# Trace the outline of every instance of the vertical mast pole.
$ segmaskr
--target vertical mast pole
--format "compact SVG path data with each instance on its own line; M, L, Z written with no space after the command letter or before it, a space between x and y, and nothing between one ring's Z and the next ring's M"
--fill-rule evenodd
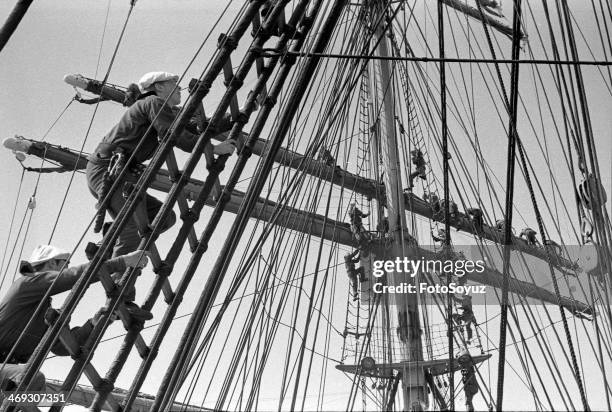
M376 136L379 140L380 154L382 158L383 181L386 189L386 201L390 231L393 241L390 251L390 257L403 259L409 249L406 243L407 226L403 203L403 191L400 160L395 124L395 103L393 81L391 74L391 61L383 59L378 59L370 63L370 74L376 79L371 89L379 105L378 109L377 130ZM394 294L392 300L397 310L397 330L401 346L401 360L408 362L423 361L418 307L416 294ZM422 410L427 408L427 395L423 368L411 363L411 367L402 371L402 389L405 410ZM374 44L379 43L375 51L375 56L386 58L390 56L386 34L382 27L375 28ZM397 285L414 280L403 273L388 273L388 285ZM379 13L386 13L381 0L371 2L372 20L376 21Z
M374 104L372 91L374 83L367 67L362 75L366 77L366 87L368 122L369 131L368 135L369 139L369 146L372 160L374 181L376 182L376 187L380 187L381 182L380 157L377 137L379 133L378 123L375 119L377 118L377 111ZM386 339L386 350L382 361L390 363L394 361L391 334L388 327L385 334L382 339ZM389 326L390 322L389 295L380 297L383 303L381 316L383 325ZM380 200L379 193L376 193L377 199L377 223L382 226L385 218L384 206ZM380 231L383 236L387 234Z

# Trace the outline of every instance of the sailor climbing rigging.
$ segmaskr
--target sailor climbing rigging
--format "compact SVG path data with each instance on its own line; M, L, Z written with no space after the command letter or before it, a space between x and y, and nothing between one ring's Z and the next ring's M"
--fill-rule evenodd
M497 220L496 221L495 228L500 232L504 232L506 227L505 219L499 219ZM514 235L515 233L515 231L513 227L511 229L512 234Z
M326 148L322 148L319 153L319 155L318 160L322 161L328 166L335 167L336 165L336 161L329 150Z
M168 130L176 115L181 98L177 84L178 76L167 72L152 72L144 75L138 83L142 92L137 101L128 108L118 123L103 139L88 160L86 172L89 190L98 200L99 213L103 216L107 209L113 219L125 203L124 189L129 191L132 184L138 180L138 170L144 162L152 157L159 144L159 140ZM113 253L114 257L134 251L138 246L140 239L135 221L131 218L117 239ZM177 137L176 146L187 152L192 150L198 139L197 130L185 130ZM153 196L147 194L144 200L148 220L152 221L162 206L161 202ZM236 144L232 141L226 141L214 146L209 144L208 151L218 155L228 155L234 152ZM109 189L126 165L129 170L118 189L109 194ZM162 231L169 229L176 221L176 216L173 211L164 223ZM229 129L230 117L226 116L217 129L223 131ZM126 301L131 302L135 297L135 290L126 292ZM111 197L105 204L101 204L107 196Z
M483 214L481 210L477 208L468 208L466 211L472 222L476 231L480 233L483 229L484 222L483 215Z
M438 228L436 233L435 234L433 230L431 231L432 239L436 242L443 243L446 239L447 238L445 229L441 228Z
M527 227L522 230L519 236L520 238L524 238L527 242L530 245L535 246L539 246L540 244L536 236L537 236L537 232L531 228Z
M37 246L29 259L21 262L19 271L20 275L13 283L6 294L0 301L0 363L7 363L0 367L0 383L2 390L12 390L18 386L25 370L25 365L48 327L45 321L46 311L51 308L51 296L70 290L80 277L88 269L89 263L67 268L70 253L50 245ZM141 251L137 251L108 260L100 266L99 273L123 272L127 267L144 267L148 261ZM88 320L80 327L73 328L72 333L78 343L83 343L92 330L96 321L96 317ZM45 377L39 371L29 388L33 391L43 391L45 386ZM69 356L68 350L58 341L51 351L60 356ZM139 316L143 313L129 312L134 316Z
M414 180L417 176L424 180L426 179L426 165L425 160L422 153L419 149L415 149L410 152L411 154L411 159L412 163L415 167L415 171L409 175L409 190L412 190L414 186Z
M389 231L389 220L386 216L382 218L377 225L377 230L379 233L379 237L384 237Z
M348 214L350 219L351 228L353 235L361 247L366 247L370 239L370 235L365 229L363 225L362 218L369 216L369 213L364 213L359 209L357 207L355 202L352 202L350 206Z
M447 206L447 202L448 204L449 215L451 219L455 219L458 215L458 207L456 203L452 200L446 201L446 199L441 199L439 202L439 206L436 208L441 215L439 219L444 220L445 216L445 209Z
M360 283L367 281L365 270L363 266L356 268L355 264L359 263L360 259L359 255L360 251L358 249L353 252L344 256L345 265L350 282L352 291L353 301L358 299L357 282L358 278ZM359 278L357 277L359 274Z
M558 243L553 240L549 239L545 239L544 243L544 247L550 251L558 256L562 256L563 252L562 248Z
M494 0L477 0L477 3L481 5L483 9L483 10L495 16L499 17L503 17L502 11L501 9L501 5L498 1Z
M472 297L467 294L456 294L454 298L458 304L458 309L460 313L454 313L452 316L454 321L461 326L465 328L467 334L467 338L466 342L469 344L473 336L472 324L476 325L476 320L473 312L472 301Z
M467 349L465 349L458 357L458 362L461 369L462 381L464 389L466 411L470 412L474 411L473 398L478 393L479 389L474 362L472 357Z
M425 192L423 195L423 199L427 202L428 202L432 210L434 215L436 215L440 210L440 202L439 198L435 193L431 193Z

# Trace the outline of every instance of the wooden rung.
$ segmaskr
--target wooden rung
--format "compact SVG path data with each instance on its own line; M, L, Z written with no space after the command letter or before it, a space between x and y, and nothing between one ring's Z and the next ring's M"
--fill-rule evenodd
M280 14L277 20L277 23L279 27L281 33L284 31L286 23L284 9Z
M106 401L113 411L120 410L120 405L118 401L117 401L111 392L107 396ZM97 373L91 364L87 364L84 370L84 373L90 382L91 382L90 376L89 374L92 370ZM92 381L92 386L96 387L95 386Z
M265 66L264 59L260 57L256 59L255 64L258 77L259 76L260 76L263 71ZM264 86L260 95L261 96L266 96L267 94L267 86Z
M136 339L135 344L139 354L142 359L146 358L149 352L149 348L145 341L143 337L139 334Z
M116 312L124 325L127 330L130 327L131 317L124 305L120 302L117 307ZM147 345L144 340L140 334L138 334L135 343L140 356L143 358L147 356L149 349Z
M116 312L119 318L122 322L127 331L131 324L131 316L125 307L123 302L119 302L117 306ZM148 353L149 349L144 340L139 333L136 339L136 346L141 357L145 357ZM99 275L101 282L107 293L111 291L114 287L114 282L110 276L106 274Z
M77 341L67 327L63 327L60 333L59 338L63 345L67 348L69 353L74 356L80 351L80 347ZM94 388L100 385L102 379L100 375L92 364L88 362L84 368L84 373L87 378ZM113 410L118 410L119 404L112 394L109 394L107 401Z
M141 234L145 233L150 229L148 217L143 203L141 201L132 215ZM168 166L170 176L177 176L179 172L175 156L173 152L170 152L167 157L166 161ZM181 213L185 213L189 208L185 195L180 193L177 200ZM190 245L192 251L197 247L197 236L192 226L188 234L188 238ZM161 256L158 253L157 256L151 256L151 260L153 265L154 270L158 270L162 262ZM152 247L148 250L153 253L154 248Z
M265 66L265 62L263 57L258 57L255 62L256 72L259 77L263 71ZM254 17L252 21L253 33L257 33L261 24L259 12ZM267 89L265 85L260 96L267 96Z
M113 280L110 275L103 273L98 272L98 277L100 280L100 282L104 288L107 293L109 293L114 289L115 285L114 281Z
M192 226L188 234L188 239L192 252L196 248L198 243L197 238L195 231ZM179 210L183 213L189 209L189 207L186 199L184 195L181 193L177 198L177 202L179 206Z
M149 248L148 250L150 254L151 261L154 268L155 269L156 269L162 266L162 261L158 250L155 244L152 244Z
M228 59L223 67L224 77L226 84L229 84L232 80L234 76L231 60L232 59ZM239 108L237 99L235 94L231 99L230 104L230 111L233 121L237 121L239 114Z
M257 33L258 30L261 25L260 14L261 13L256 13L252 21L253 29L253 33Z
M179 174L178 165L174 153L171 151L167 157L166 162L170 176L176 176ZM189 208L186 197L181 192L177 198L177 202L179 209L181 213L185 213ZM188 239L192 252L196 248L198 243L197 236L193 227L192 227L188 234Z
M131 316L125 307L123 302L119 302L117 306L116 312L121 320L126 330L130 327L131 321ZM114 287L114 282L109 275L101 274L103 275L99 275L101 282L107 293L111 291ZM145 356L148 352L148 347L144 341L141 335L139 334L136 340L136 345L141 356Z
M101 377L95 368L89 363L88 362L84 369L84 373L91 384L95 387L100 384L102 379Z
M148 221L144 207L144 204L141 202L137 207L133 214L133 218L137 226L139 231L142 233L147 230ZM162 262L161 258L155 244L152 244L149 248L150 257L154 270L158 270L161 266Z
M166 303L168 303L168 304L173 300L174 296L174 292L172 289L168 279L167 278L163 281L162 288L162 289Z

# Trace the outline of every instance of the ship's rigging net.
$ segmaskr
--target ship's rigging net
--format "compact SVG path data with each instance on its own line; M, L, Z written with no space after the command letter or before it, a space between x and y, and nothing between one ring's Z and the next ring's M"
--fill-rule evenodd
M381 15L357 1L344 6L325 50L313 51L314 40L335 8L334 2L297 2L321 7L308 36L302 40L305 48L283 57L297 60L260 135L264 154L271 146L270 138L286 126L286 138L241 235L232 245L233 259L224 262L217 245L206 253L187 294L192 293L165 337L159 354L132 389L150 388L161 399L222 410L405 409L398 370L340 372L335 365L360 365L366 357L381 365L401 361L404 348L397 311L391 302L374 295L369 282L360 282L357 299L352 295L343 257L356 249L347 214L351 203L370 215L363 220L366 232L385 241L384 159L379 156L383 97L393 96L400 174L410 237L435 252L441 252L440 231L445 225L433 199L443 200L439 65L412 58L437 56L436 4L422 1L380 1ZM559 307L541 245L512 252L511 288L506 355L506 384L525 396L506 395L506 405L544 410L582 408L567 333L577 349L575 353L591 407L609 408L612 326L609 302L610 234L609 205L600 204L603 193L591 189L590 209L580 195L580 182L592 174L602 179L593 143L594 128L602 134L602 113L580 98L588 92L612 100L612 78L609 65L591 66L586 84L571 64L521 64L517 130L524 153L514 185L516 238L523 227L536 227L535 207L541 210L546 237L562 245L554 272L564 299ZM419 297L424 361L449 358L447 328L452 330L456 348L469 348L471 355L494 355L473 371L480 390L473 400L478 409L495 407L501 265L501 231L494 232L496 221L504 218L505 169L499 167L505 160L508 126L509 63L493 64L492 56L506 60L510 54L509 37L445 1L446 57L474 61L448 64L446 82L450 164L450 198L463 216L469 208L479 208L492 235L482 235L469 225L451 234L457 251L467 244L474 255L486 257L492 273L476 281L496 286L475 308L473 325L447 318L445 299ZM597 31L585 33L577 23L582 18L561 2L537 5L524 3L521 59L564 61L587 59L607 61L612 52L607 26L612 24L612 13L602 2L594 2L587 21L596 21ZM191 347L180 347L179 341L192 310L216 259L225 275L198 324L192 325ZM458 407L466 393L458 373L451 392L448 373L431 374L430 394L437 409L449 404L452 391ZM297 97L291 93L308 61L308 53L329 55L321 59L290 124L280 124L281 116ZM26 213L4 251L2 284L10 283L19 254L13 252L26 241ZM384 84L373 74L372 59L378 41L388 42L391 76ZM262 157L252 158L234 188L250 195L249 185L263 163ZM588 247L578 247L590 239L600 246L598 273L586 273ZM184 357L168 387L156 387L176 351ZM412 153L416 149L424 157L425 173L407 188L415 169ZM437 273L421 273L417 281L445 284L448 280ZM98 351L117 352L121 338L101 341ZM220 227L207 242L221 245L229 234ZM286 52L270 48L275 39L266 43L265 62ZM210 213L206 211L195 227L198 234L206 228ZM123 371L117 383L132 383L135 371ZM141 332L148 343L156 327L156 319ZM570 330L563 329L559 310L566 310ZM182 274L188 259L181 258L174 269ZM588 236L580 230L584 220L594 228ZM573 55L571 43L581 44L580 56ZM512 16L511 2L504 2L505 15ZM277 68L267 84L268 88L280 76ZM169 278L173 291L178 285L179 275ZM528 178L533 182L533 198L526 189ZM231 158L225 167L229 172L236 164ZM136 285L149 284L144 273ZM382 40L375 35L379 28L387 34ZM255 79L247 77L246 85L254 87ZM580 259L580 268L566 265ZM222 221L229 229L233 216ZM288 18L295 5L283 11ZM95 365L106 363L96 356ZM476 11L478 3L467 2ZM236 53L247 53L242 45Z

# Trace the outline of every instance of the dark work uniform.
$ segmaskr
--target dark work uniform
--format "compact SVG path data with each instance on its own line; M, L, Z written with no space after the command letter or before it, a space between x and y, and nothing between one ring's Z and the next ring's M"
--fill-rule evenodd
M351 224L351 229L355 239L359 242L360 246L365 248L366 244L364 243L370 240L369 233L365 229L363 225L362 218L369 216L369 214L364 213L355 206L351 206L349 210L349 216Z
M158 146L158 136L163 136L174 119L175 113L170 107L162 105L165 101L152 94L132 104L123 115L118 123L103 139L89 159L86 170L88 186L91 193L97 198L103 185L104 175L114 151L121 148L128 159L141 140L144 142L136 154L133 164L135 166L151 158ZM131 218L118 238L114 250L113 256L119 256L136 250L140 240L135 222ZM111 217L115 218L125 202L122 192L122 183L113 194L107 207ZM177 139L177 146L182 150L191 151L197 140L197 136L191 132L185 131ZM153 196L147 195L145 200L149 222L153 219L163 204ZM128 173L124 181L135 183L138 178L135 174ZM177 220L173 212L164 226L169 227ZM151 129L146 133L151 125Z
M409 175L409 187L411 190L414 186L414 179L419 176L421 179L426 180L426 164L422 152L419 150L413 150L411 153L411 161L415 166L416 170Z
M70 290L90 264L85 264L76 267L66 268L60 276L58 271L33 272L31 266L27 265L20 270L22 274L11 286L7 293L0 302L0 361L0 365L6 361L6 365L0 370L0 384L2 388L12 387L10 380L17 387L25 371L25 365L19 365L26 362L35 349L48 327L44 319L45 313L51 306L51 297L44 300L42 309L36 314L11 359L6 358L27 324L34 315L38 306L49 288L51 296ZM123 259L110 259L101 266L100 270L107 274L118 271L123 271L126 267ZM92 322L88 320L82 327L72 329L78 341L83 343L92 330ZM44 386L44 375L38 372L29 390L42 390ZM52 349L55 354L62 356L69 355L68 351L59 341Z
M350 282L354 299L357 299L358 294L357 291L357 280L359 279L360 282L364 282L367 280L365 276L365 270L363 266L356 268L355 264L360 262L360 258L356 256L359 254L359 250L357 250L352 253L344 256L345 265Z
M152 158L159 144L159 136L163 137L176 117L179 109L164 105L164 100L153 94L145 94L125 111L117 125L106 135L88 160L86 173L89 190L98 200L104 181L104 175L114 151L121 149L128 160L139 142L143 142L141 146L136 153L130 167L134 167ZM135 221L131 218L124 227L115 244L112 256L116 257L135 251L140 243L140 238ZM134 183L139 179L136 174L128 172L123 182L120 182L107 205L107 209L113 220L126 202L122 189L125 182ZM176 146L187 153L192 151L198 139L197 120L193 120L176 139ZM162 206L162 202L146 193L145 205L149 222L153 220ZM231 116L227 113L216 126L219 132L227 131L231 126ZM162 232L173 226L176 221L176 216L173 210L164 223ZM133 301L135 297L135 289L127 290L125 296L125 301ZM117 273L113 278L117 279L121 274Z

